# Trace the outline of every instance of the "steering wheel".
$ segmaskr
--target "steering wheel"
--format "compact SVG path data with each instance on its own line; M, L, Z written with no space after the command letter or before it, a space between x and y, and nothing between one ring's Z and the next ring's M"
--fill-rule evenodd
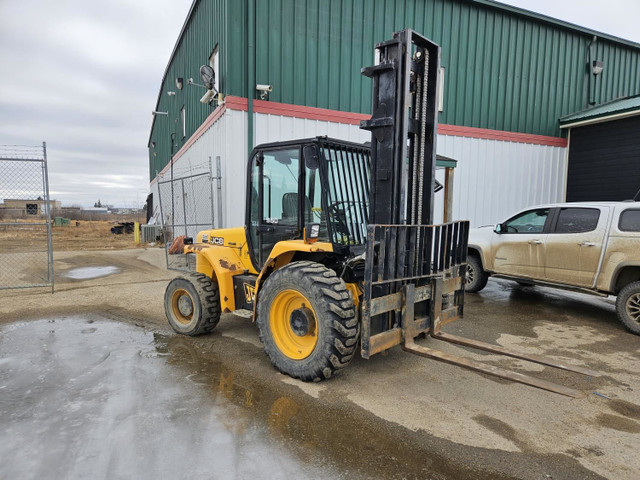
M344 208L339 208L343 205L348 205L348 202L344 201L337 201L339 202L332 203L329 208L329 217L335 227L337 232L348 236L350 233L347 223L346 213Z

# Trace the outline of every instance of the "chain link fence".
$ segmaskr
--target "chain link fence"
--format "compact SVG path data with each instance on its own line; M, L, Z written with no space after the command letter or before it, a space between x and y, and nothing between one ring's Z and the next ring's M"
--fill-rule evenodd
M158 186L158 191L161 221L165 243L167 269L183 271L195 271L195 262L192 255L184 255L181 248L174 248L179 246L179 237L191 237L195 239L197 233L201 230L214 228L214 187L213 180L220 177L213 177L210 165L207 172L200 173L171 178L172 174L159 177Z
M51 287L52 291L54 286L51 226L51 203L49 192L46 151L46 143L39 146L0 145L0 290L33 287Z

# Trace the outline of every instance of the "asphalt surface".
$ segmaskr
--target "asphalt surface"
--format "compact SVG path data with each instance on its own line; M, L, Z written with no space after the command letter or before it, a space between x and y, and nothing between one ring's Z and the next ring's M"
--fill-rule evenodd
M0 458L0 478L416 478L637 479L640 466L636 443L640 429L640 337L627 333L616 319L611 300L492 280L481 294L467 295L465 318L446 327L450 332L597 370L602 375L592 378L428 340L419 343L566 385L584 392L583 399L574 399L410 355L397 348L366 361L358 358L334 380L308 385L281 375L269 365L251 321L227 314L212 334L196 338L175 335L168 327L162 311L162 292L174 273L162 269L161 249L56 254L56 294L25 290L0 293Z

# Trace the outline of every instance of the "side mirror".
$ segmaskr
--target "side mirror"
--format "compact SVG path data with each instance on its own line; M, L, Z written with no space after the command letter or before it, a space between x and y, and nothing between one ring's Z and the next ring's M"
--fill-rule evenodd
M494 229L494 232L498 234L504 233L503 232L503 224L497 224Z
M318 150L315 145L306 145L303 149L303 155L306 167L311 170L317 169L319 165L319 155Z

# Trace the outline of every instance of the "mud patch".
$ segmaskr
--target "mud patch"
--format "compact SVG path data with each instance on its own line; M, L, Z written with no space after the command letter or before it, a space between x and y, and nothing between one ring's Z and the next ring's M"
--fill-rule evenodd
M520 449L524 451L531 449L530 443L515 429L503 421L496 418L485 415L478 415L473 417L474 421L496 434L510 441Z
M600 414L596 419L597 423L601 426L607 428L629 433L640 433L640 423L637 422L624 417L619 416L610 414Z
M625 401L624 400L614 399L606 404L613 410L623 416L637 420L640 420L640 405Z
M118 267L112 266L99 266L95 267L84 267L74 268L62 274L66 278L74 280L88 280L107 276L115 274L121 271Z

